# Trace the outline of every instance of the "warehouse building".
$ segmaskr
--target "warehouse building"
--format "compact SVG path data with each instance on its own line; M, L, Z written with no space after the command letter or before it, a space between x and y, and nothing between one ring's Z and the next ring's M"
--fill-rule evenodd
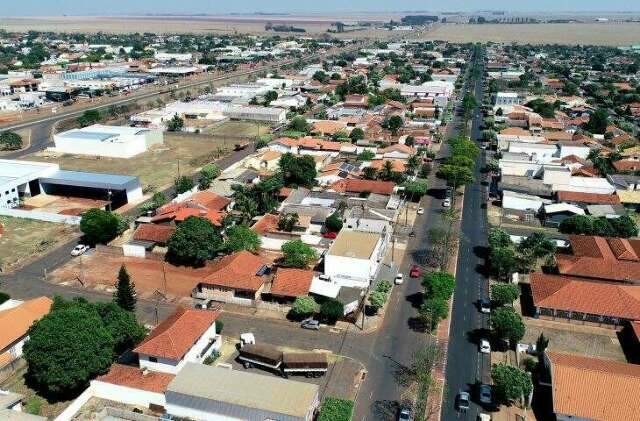
M319 403L319 389L318 385L293 381L275 377L192 363L187 363L169 385L165 393L167 413L173 416L197 420L245 420L312 421Z
M286 120L286 115L287 111L284 109L272 107L250 106L230 106L224 113L228 118L236 120L245 120L262 122L272 124L283 124Z
M163 143L163 132L158 130L141 129L136 127L108 126L96 124L85 128L71 130L54 135L55 152L82 155L88 155L115 158L129 158L147 151L149 147Z

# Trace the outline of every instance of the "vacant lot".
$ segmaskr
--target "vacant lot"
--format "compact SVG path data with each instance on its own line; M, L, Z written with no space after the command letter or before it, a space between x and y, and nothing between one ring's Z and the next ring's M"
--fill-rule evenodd
M26 384L25 375L27 370L25 366L24 368L20 369L8 379L0 385L0 389L9 391L20 394L24 396L23 407L24 412L36 415L40 415L52 419L59 415L70 403L70 401L49 402Z
M517 25L503 24L470 25L466 24L454 24L444 25L424 34L424 38L434 40L444 40L452 42L508 42L538 44L569 44L623 46L637 43L640 38L640 23L576 23L574 24L521 24Z
M29 258L42 253L70 239L79 232L77 229L68 225L58 224L10 217L0 216L0 222L4 227L4 233L0 239L0 266L3 271L14 269Z
M223 138L236 138L240 137L253 138L259 134L261 135L270 133L270 126L251 122L239 121L227 121L216 126L208 131L213 135Z
M164 145L158 145L144 153L129 159L104 158L76 155L57 155L50 152L40 152L24 157L28 160L59 163L64 170L73 170L139 176L144 190L153 187L157 189L170 185L178 175L190 175L205 164L213 161L227 154L233 147L235 139L227 139L219 137L181 133L179 134L165 133Z

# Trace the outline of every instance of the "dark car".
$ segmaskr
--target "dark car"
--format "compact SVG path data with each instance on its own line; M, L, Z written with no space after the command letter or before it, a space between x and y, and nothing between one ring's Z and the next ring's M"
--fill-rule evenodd
M481 384L483 385L480 385L478 390L479 398L480 403L484 405L488 405L492 404L492 397L491 386L490 386L486 384Z
M413 410L409 407L404 406L406 407L402 407L398 415L398 421L413 421L414 419L412 411Z
M481 299L478 301L478 305L480 312L487 314L490 313L491 309L491 303L489 300L485 299Z
M465 410L469 409L470 403L470 398L469 393L463 391L459 391L457 396L456 399L456 405L458 409L462 411L467 411Z

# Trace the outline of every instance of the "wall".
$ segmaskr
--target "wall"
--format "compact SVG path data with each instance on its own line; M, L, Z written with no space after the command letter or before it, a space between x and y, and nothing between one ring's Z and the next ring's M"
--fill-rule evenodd
M128 158L145 152L147 147L145 135L121 135L117 137L115 141L105 140L107 141L94 140L81 138L65 137L54 135L55 148L51 148L56 152L63 153L98 156L118 158Z
M21 218L57 223L63 223L71 225L79 225L81 217L76 216L64 215L40 212L15 209L9 209L0 207L0 215Z
M142 246L134 244L123 244L122 247L123 251L123 255L129 257L135 257L144 258L146 254L146 250L144 246Z
M161 406L165 406L165 399L164 394L147 391L119 385L94 380L91 383L91 387L94 392L94 396L100 398L118 402L130 405L149 407L149 404L153 404Z

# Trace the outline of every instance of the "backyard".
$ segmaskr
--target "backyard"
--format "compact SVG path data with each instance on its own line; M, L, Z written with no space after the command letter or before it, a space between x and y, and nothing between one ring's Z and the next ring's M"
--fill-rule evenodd
M69 240L79 233L78 229L68 225L9 217L0 216L0 223L4 227L4 231L0 239L0 268L4 271L16 268L27 261L26 260L36 255L40 255L60 244Z

